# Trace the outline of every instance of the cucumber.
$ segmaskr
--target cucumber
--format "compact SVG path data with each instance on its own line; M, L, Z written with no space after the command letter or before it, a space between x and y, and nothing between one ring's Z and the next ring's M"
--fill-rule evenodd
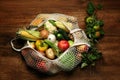
M62 29L58 29L58 33L62 34L65 40L70 40L69 36L68 38L68 33Z
M61 40L64 39L63 35L57 31L55 31L54 34L56 36L57 40Z

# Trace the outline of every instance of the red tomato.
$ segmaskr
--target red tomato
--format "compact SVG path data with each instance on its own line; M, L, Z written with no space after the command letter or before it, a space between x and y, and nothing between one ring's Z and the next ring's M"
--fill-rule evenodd
M86 45L84 44L77 47L77 49L81 52L85 52L90 48Z
M58 42L58 46L59 48L62 52L68 49L69 48L69 44L67 40L62 40Z

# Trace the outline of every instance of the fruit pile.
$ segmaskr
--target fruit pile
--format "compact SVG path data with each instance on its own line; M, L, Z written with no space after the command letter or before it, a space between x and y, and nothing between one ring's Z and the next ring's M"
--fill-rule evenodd
M41 18L36 18L38 19L33 20L29 27L25 29L19 29L19 31L17 33L18 36L22 39L29 41L30 46L35 49L41 54L49 59L51 59L52 60L57 58L63 53L70 47L72 47L74 43L74 39L72 34L70 32L67 27L68 25L68 27L72 29L73 28L72 23L68 22L63 22L55 20L50 19L45 21ZM77 46L78 50L82 51L80 52L87 51L88 47L88 46L84 44L82 45ZM38 27L39 24L43 24L41 25ZM66 24L67 26L65 26Z

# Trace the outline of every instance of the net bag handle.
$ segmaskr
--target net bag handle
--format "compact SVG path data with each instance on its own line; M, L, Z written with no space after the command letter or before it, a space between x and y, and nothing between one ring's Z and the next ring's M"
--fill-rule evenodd
M19 52L24 48L28 46L26 45L20 48L16 48L14 42L14 41L18 39L16 36L15 38L13 38L10 42L12 49Z

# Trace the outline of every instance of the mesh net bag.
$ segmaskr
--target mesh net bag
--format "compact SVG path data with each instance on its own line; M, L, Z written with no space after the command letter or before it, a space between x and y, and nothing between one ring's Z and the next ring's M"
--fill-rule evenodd
M79 28L78 24L77 19L76 17L66 15L57 13L53 13L55 14L40 14L32 21L30 25L35 25L39 27L35 28L37 27L29 27L29 28L34 30L40 27L41 27L41 25L45 22L50 19L60 21L67 27L71 35L72 33L74 40L74 44L70 47L63 53L57 58L53 60L51 60L44 56L40 54L41 53L37 51L37 50L33 48L29 45L29 41L25 41L25 42L22 47L19 48L19 49L15 47L15 46L14 42L18 39L17 37L11 40L11 45L13 49L17 51L21 51L21 53L23 56L25 60L27 65L35 69L36 69L41 72L49 74L54 74L59 72L60 71L70 71L76 67L81 61L81 52L78 47L79 45L83 45L83 44L88 46L89 47L85 50L87 51L90 46L89 43L89 41L85 34L83 30ZM40 23L32 23L37 19L38 19L41 18L45 20L43 22L39 24ZM71 25L69 25L65 22L69 22L73 24ZM69 27L72 26L74 27Z

